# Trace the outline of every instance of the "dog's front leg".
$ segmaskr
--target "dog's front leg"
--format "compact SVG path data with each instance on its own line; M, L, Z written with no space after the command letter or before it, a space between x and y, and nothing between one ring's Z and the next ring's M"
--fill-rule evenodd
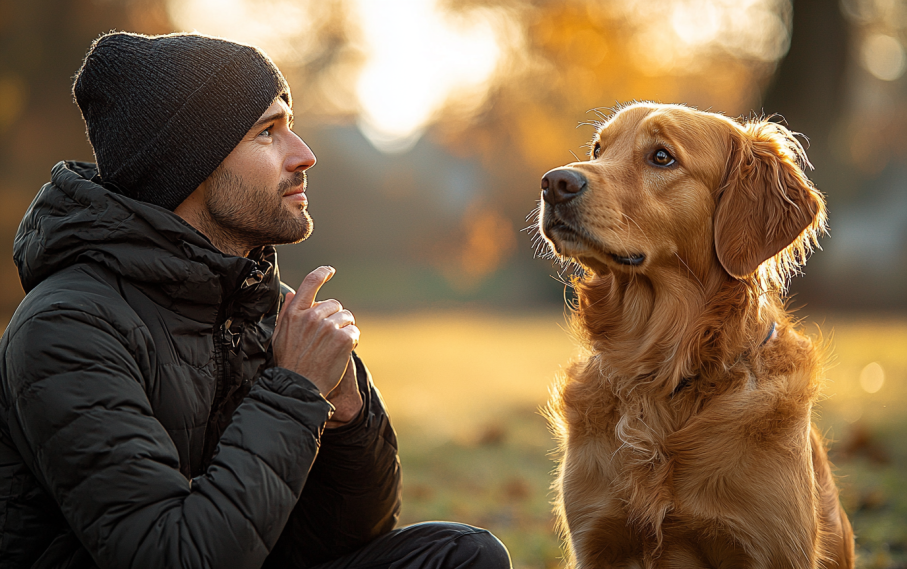
M579 464L569 452L562 465L562 472L558 482L559 492L557 511L562 532L568 540L570 568L579 569L593 569L644 568L638 562L642 557L642 545L632 529L628 524L627 516L620 500L609 490L607 477L603 478L599 470L597 478L588 476L588 464Z

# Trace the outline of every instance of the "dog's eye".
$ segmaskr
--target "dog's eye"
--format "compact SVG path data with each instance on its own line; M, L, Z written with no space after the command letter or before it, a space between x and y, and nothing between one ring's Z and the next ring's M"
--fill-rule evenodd
M599 158L601 154L602 148L600 143L596 142L593 148L592 155L593 159L595 159Z
M662 166L669 166L675 162L675 160L671 154L664 149L658 149L652 156L651 160L655 165Z

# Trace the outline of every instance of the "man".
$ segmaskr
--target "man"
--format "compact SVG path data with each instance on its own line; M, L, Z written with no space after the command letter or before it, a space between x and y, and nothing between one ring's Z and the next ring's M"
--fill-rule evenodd
M196 34L158 36L112 33L93 42L72 90L84 117L97 163L59 162L26 214L15 239L14 255L26 296L3 336L0 355L0 567L510 567L506 549L488 532L460 524L430 523L394 530L400 504L400 476L395 436L368 372L353 351L360 338L352 314L334 300L315 302L317 291L335 272L324 266L310 273L296 292L281 289L273 244L302 241L313 227L306 210L306 170L316 163L313 153L293 131L290 89L273 63L256 48Z

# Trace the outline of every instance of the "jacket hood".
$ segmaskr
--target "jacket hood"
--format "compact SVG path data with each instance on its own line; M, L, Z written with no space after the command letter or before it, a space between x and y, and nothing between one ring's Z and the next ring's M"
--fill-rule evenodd
M263 263L262 272L271 267L269 261L226 255L215 248L209 240L171 211L112 192L92 180L98 172L94 163L67 161L57 163L51 170L51 181L43 186L26 212L15 237L13 255L23 288L28 292L51 275L78 262L95 262L126 278L159 286L175 297L210 304L220 302L223 291L237 287ZM256 252L273 260L273 247L267 247Z

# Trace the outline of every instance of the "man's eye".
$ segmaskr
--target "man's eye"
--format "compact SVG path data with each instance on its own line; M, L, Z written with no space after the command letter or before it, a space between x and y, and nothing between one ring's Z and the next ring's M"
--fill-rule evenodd
M264 135L265 136L271 136L271 128L273 127L269 127L265 129L258 135L260 136Z

